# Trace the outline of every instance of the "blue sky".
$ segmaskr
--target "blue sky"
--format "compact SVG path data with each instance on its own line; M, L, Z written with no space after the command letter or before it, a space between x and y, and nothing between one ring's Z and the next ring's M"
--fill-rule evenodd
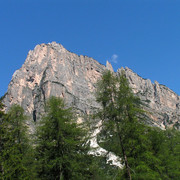
M8 85L15 70L21 67L25 60L29 50L34 49L35 45L55 41L62 44L65 48L80 55L80 54L92 57L104 65L108 59L111 62L115 70L118 68L127 66L144 78L152 79L151 81L157 80L160 84L164 84L180 95L180 41L180 0L15 0L0 0L0 92L1 97L7 90Z

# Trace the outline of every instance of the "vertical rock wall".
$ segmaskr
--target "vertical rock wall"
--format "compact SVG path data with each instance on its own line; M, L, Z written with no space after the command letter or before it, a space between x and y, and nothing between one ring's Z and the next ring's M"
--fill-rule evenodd
M25 62L21 68L15 72L9 85L8 90L3 100L7 111L12 104L20 104L25 110L26 114L30 116L29 125L33 127L33 119L38 120L43 111L46 99L53 96L63 97L68 105L73 107L77 110L79 114L89 113L96 108L100 108L99 104L96 103L94 94L96 81L100 78L104 70L107 69L113 71L111 64L108 62L106 67L90 57L84 56L79 56L66 50L62 45L52 42L52 43L37 45L34 50L29 52ZM162 127L175 125L178 127L180 120L180 103L179 96L168 88L156 82L154 84L149 80L145 80L128 68L122 68L117 71L117 76L124 70L133 90L146 104L146 109L153 113L150 115L153 120L149 123Z

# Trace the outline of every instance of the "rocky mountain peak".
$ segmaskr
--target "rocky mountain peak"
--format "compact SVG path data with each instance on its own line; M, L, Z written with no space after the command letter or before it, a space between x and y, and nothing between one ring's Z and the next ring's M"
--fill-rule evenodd
M31 117L33 117L33 112L37 112L37 118L42 114L42 110L46 99L51 96L56 96L63 97L66 101L68 105L72 106L77 109L79 113L89 113L92 109L100 107L95 101L94 92L95 88L95 84L97 80L101 76L102 72L107 68L93 59L86 56L78 55L72 53L65 49L62 45L52 42L53 43L43 44L37 45L33 50L29 51L25 62L20 69L15 72L9 85L8 90L4 99L4 101L7 111L12 104L20 104L24 108L26 113Z
M112 71L110 72L114 72L113 68L110 62L108 61L106 61L106 66L107 70Z
M88 114L98 108L100 108L99 104L95 101L94 91L95 91L97 81L101 76L104 70L107 69L113 72L112 65L107 61L106 67L92 58L72 53L65 49L62 45L55 42L51 43L37 45L34 50L30 50L24 63L20 69L15 72L9 85L8 90L3 101L7 111L12 104L20 104L25 110L26 114L32 118L29 121L30 126L33 127L33 120L37 121L43 112L43 107L47 98L54 96L63 97L69 106L73 107L77 110L78 114ZM154 84L148 79L144 79L136 74L130 68L119 68L115 74L119 75L123 69L135 94L137 94L146 104L145 109L152 113L150 115L151 119L150 124L158 126L162 128L175 125L178 129L180 120L180 97L168 88L156 82Z

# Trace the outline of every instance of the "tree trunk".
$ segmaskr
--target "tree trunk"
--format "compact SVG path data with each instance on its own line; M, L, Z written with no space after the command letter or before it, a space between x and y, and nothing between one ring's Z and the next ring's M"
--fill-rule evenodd
M122 151L124 160L125 162L126 172L129 180L132 180L131 175L130 168L128 162L128 161L124 147L122 140L121 133L120 135L120 130L118 124L116 123L117 128L118 132L119 139Z

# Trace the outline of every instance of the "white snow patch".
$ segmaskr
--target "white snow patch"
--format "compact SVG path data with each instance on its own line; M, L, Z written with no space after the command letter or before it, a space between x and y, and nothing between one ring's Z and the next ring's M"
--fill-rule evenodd
M110 161L113 163L111 164L117 166L121 168L124 166L120 163L120 158L113 153L111 152L109 152L99 146L97 142L97 134L100 132L101 128L100 130L101 121L100 121L97 126L96 130L94 131L92 135L92 139L90 141L90 146L96 150L94 150L90 151L90 154L92 154L96 156L106 155L108 160L107 159L108 163Z

